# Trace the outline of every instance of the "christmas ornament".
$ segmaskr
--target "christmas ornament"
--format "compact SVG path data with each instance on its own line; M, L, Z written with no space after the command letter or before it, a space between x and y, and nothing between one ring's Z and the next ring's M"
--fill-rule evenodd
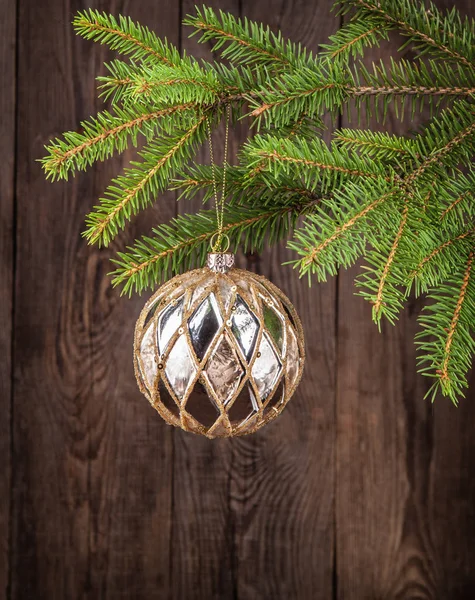
M167 423L213 438L251 433L278 415L287 404L301 377L304 361L303 331L298 317L288 298L264 277L232 267L235 255L228 253L209 253L207 267L177 276L162 286L146 304L138 320L135 337L135 367L140 389Z
M304 366L304 347L302 326L294 308L283 292L265 278L250 272L234 268L234 254L227 252L229 240L223 231L225 177L220 201L218 202L215 177L213 177L217 217L216 241L208 255L206 267L178 275L158 289L145 306L137 322L134 348L135 370L140 389L167 423L211 438L232 436L252 433L281 413L298 385ZM211 135L209 131L210 151L214 174L214 166ZM228 126L226 126L225 158L227 153Z

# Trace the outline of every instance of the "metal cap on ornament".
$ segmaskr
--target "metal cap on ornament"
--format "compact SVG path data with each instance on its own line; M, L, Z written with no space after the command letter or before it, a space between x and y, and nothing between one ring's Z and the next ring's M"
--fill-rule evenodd
M225 273L234 267L235 263L235 256L233 253L225 252L212 252L207 254L207 267L214 272Z

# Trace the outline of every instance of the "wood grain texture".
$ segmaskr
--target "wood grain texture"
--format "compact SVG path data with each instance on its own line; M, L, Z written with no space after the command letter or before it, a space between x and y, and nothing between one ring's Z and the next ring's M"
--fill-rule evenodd
M433 418L431 437L433 446L429 470L430 476L427 503L427 517L434 557L434 575L436 590L434 597L461 600L475 596L475 590L475 437L473 428L475 423L475 371L472 370L467 396L456 410L448 400L436 402L432 412ZM475 19L475 4L469 0L457 0L455 4L462 14ZM450 8L452 3L444 0L444 4L437 4Z
M118 159L66 184L47 184L35 159L42 155L42 144L100 108L94 80L109 54L101 47L75 37L70 22L74 13L85 5L57 0L41 6L29 0L20 1L19 107L18 219L19 239L15 364L15 433L14 580L12 598L159 598L168 596L172 444L170 433L137 390L132 369L132 341L135 320L145 299L135 298L131 303L112 290L108 276L110 251L99 251L86 245L80 234L84 227L84 216L123 163ZM172 39L178 35L178 9L162 12L152 1L135 8L127 2L107 3L97 8L127 13ZM168 219L175 214L173 197L170 209L148 214L130 226L128 242L151 226L145 219ZM122 235L115 248L127 242Z
M232 448L227 440L212 441L177 430L173 433L175 446L173 485L172 599L207 599L236 598L236 575L234 541L234 518L230 504L230 482L233 466ZM192 28L182 27L181 47L188 53L208 60L212 57L209 44L198 44L196 38L188 38ZM215 159L217 164L221 164L223 152L224 127L214 134ZM180 201L177 208L180 213L192 213L200 209L201 199ZM236 14L238 10L238 0L217 1L206 3L212 7L232 11ZM206 143L199 152L196 161L210 164L208 147ZM193 13L195 2L182 0L182 16ZM230 157L235 153L236 140L231 131L230 142Z
M433 422L433 450L430 471L431 475L427 506L435 564L437 597L461 600L472 597L475 589L475 571L473 567L475 563L475 480L474 476L475 442L473 427L475 420L475 378L472 373L470 384L470 392L457 410L448 402L434 406Z
M250 257L247 267L266 276L289 296L301 317L306 337L307 364L302 381L284 414L256 435L234 440L234 462L231 491L236 523L238 578L239 598L309 598L326 600L332 597L334 549L334 395L336 371L335 354L336 281L308 289L307 280L299 280L297 272L281 264L293 258L282 244L258 257ZM330 13L332 2L320 2L317 11L313 3L298 0L284 3L274 0L265 3L246 1L242 4L242 14L253 20L267 24L274 30L314 51L338 28L339 20ZM329 129L326 133L326 140L330 138L331 124L328 120Z
M108 258L141 235L150 233L151 226L169 220L176 215L175 194L171 193L158 197L154 206L133 220L126 233L120 236L109 252L95 251L96 256L104 266L101 278L104 287L103 304L95 302L93 322L95 326L94 339L95 362L106 367L96 381L100 410L107 425L102 434L103 453L91 469L95 476L96 506L100 508L102 516L97 522L106 524L97 531L97 553L101 560L95 570L97 579L93 586L94 594L103 589L105 598L135 598L140 599L167 598L170 593L170 553L172 525L171 521L173 445L171 429L164 424L138 390L132 367L132 342L135 322L147 298L136 297L130 303L126 297L119 298L119 290L111 291L109 278L105 276L111 265ZM163 4L148 0L144 2L104 2L101 8L115 14L126 14L176 45L179 39L179 8L176 4L163 11ZM119 170L136 154L134 150L125 155L123 160L111 163L109 172L96 172L92 197L96 198ZM96 54L96 71L109 55ZM112 351L111 361L104 361L102 357ZM94 73L90 73L86 82L90 88ZM91 42L81 42L86 48Z
M149 599L168 597L170 593L170 567L173 443L170 429L161 421L137 388L132 366L132 344L135 322L147 297L136 297L131 301L119 295L119 290L111 290L110 278L106 276L111 267L110 258L141 235L149 233L152 226L176 216L175 193L160 196L153 207L132 220L126 232L118 237L109 251L86 248L93 265L91 277L100 283L100 288L84 283L91 290L90 303L94 364L101 367L94 380L94 392L96 400L90 410L90 423L101 423L94 441L94 457L90 465L90 494L94 507L94 519L90 528L92 558L91 575L91 597ZM177 45L179 37L179 8L177 4L164 11L160 3L150 1L133 3L123 0L114 3L104 2L100 8L115 14L126 14ZM115 175L137 153L132 149L122 158L95 169L93 185L89 198L96 199ZM93 54L94 61L83 83L91 92L91 102L96 95L92 81L104 61L116 55L80 39L81 51ZM96 101L96 108L101 109L101 103Z
M0 21L0 112L2 116L0 122L0 286L0 367L0 455L2 459L2 467L0 471L0 599L5 600L9 591L10 549L10 511L12 458L11 453L12 433L11 429L12 421L12 324L14 269L14 204L15 198L14 175L15 147L15 128L16 114L15 110L16 82L16 5L14 0L8 0L2 3L2 17Z
M88 257L79 236L86 196L91 188L78 180L69 185L47 185L36 159L42 155L42 144L64 129L75 127L82 110L84 92L77 80L77 56L71 47L70 8L61 2L51 2L46 9L26 0L19 4L18 164L17 173L18 207L18 233L17 288L15 317L15 376L14 469L13 572L12 598L32 598L47 593L52 598L77 597L87 589L89 573L89 525L92 515L89 493L88 452L91 434L87 417L87 402L93 397L92 362L86 297L89 292L84 285Z
M338 321L337 435L336 536L337 552L337 597L341 599L436 599L469 598L474 578L464 570L473 559L473 511L465 508L466 503L473 507L475 500L473 484L462 465L473 455L473 440L463 425L473 421L474 389L470 393L472 404L466 402L457 411L446 399L439 399L434 408L423 398L427 389L427 380L417 374L414 338L417 328L416 319L424 301L410 301L395 328L384 322L382 335L371 324L371 306L355 294L353 279L359 272L358 266L340 275ZM401 134L423 123L429 116L426 111L415 120L408 118L402 123L390 116L383 130ZM368 54L368 59L377 59L395 53L401 42L395 38ZM457 487L463 490L463 502L458 502ZM468 3L458 2L458 8L468 7ZM452 539L454 556L449 553ZM437 5L443 9L445 3L438 1ZM450 470L448 460L455 468Z

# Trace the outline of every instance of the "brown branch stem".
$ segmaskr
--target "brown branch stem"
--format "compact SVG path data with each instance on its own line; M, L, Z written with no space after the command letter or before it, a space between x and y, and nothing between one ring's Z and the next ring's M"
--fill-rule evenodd
M462 283L456 305L448 331L444 352L444 359L440 369L436 372L442 381L447 381L450 379L449 372L449 365L451 356L451 352L455 333L459 322L462 308L466 296L471 274L475 252L471 251L468 258Z
M470 236L470 235L474 235L475 231L474 229L471 229L462 233L454 238L448 240L439 246L435 248L432 252L423 259L416 268L411 274L412 278L416 277L422 270L426 264L432 260L436 256L446 248L450 246L456 242Z
M376 318L381 314L383 303L384 288L390 272L391 266L394 261L395 256L406 225L409 211L409 200L406 199L398 230L392 245L381 276L375 301L373 307L373 313Z

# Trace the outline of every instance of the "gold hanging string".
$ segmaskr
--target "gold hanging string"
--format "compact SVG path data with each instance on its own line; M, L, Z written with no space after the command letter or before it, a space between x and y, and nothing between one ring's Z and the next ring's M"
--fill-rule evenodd
M224 210L226 187L227 156L228 152L229 125L230 115L230 105L227 105L226 110L225 140L224 147L223 172L222 188L219 199L218 194L215 167L210 120L208 117L207 122L208 135L212 172L212 179L215 203L217 228L217 232L212 236L210 244L213 252L225 252L229 249L230 241L228 236L223 232L224 220ZM223 249L223 241L226 243Z

